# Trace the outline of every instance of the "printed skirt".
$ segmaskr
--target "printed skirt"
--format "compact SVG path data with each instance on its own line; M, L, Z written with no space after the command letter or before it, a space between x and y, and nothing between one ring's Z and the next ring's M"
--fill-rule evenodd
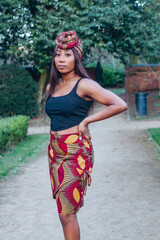
M54 200L56 199L58 211L59 214L73 214L77 213L79 209L83 206L84 202L84 196L86 193L87 185L90 186L91 182L91 174L93 166L94 157L92 143L88 143L87 139L83 136L81 141L79 137L78 133L64 134L65 135L54 134L50 132L50 142L48 146L48 157L51 186Z

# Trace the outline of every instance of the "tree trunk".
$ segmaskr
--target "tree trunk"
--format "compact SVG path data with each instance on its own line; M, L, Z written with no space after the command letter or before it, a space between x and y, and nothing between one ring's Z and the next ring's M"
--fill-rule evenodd
M38 101L40 107L42 102L43 96L43 92L46 80L47 80L47 69L45 65L43 69L42 68L41 75L39 80L39 84L38 97Z

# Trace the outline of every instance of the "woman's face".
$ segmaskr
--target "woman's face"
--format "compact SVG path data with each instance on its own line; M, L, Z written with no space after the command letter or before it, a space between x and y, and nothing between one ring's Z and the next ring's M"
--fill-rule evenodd
M62 74L65 74L71 72L75 69L75 57L73 51L70 49L65 50L61 49L57 49L56 52L55 59L54 59L57 70Z

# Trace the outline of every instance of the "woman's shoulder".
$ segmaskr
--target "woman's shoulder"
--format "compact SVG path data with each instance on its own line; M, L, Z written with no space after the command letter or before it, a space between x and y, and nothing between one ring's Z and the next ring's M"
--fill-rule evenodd
M92 84L96 83L96 81L90 78L81 78L80 83L81 85L88 84Z
M96 81L89 78L83 78L79 83L79 88L82 93L83 91L83 94L90 96L94 95L95 94L99 94L102 90L103 89Z
M88 78L82 78L79 83L79 84L81 88L85 88L99 85L95 80Z

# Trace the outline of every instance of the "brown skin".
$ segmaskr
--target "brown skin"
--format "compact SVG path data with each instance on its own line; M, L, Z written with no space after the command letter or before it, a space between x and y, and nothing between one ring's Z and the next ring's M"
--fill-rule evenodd
M80 231L78 222L76 214L59 214L59 217L62 225L65 238L65 240L80 240Z
M127 106L125 102L119 97L115 94L103 88L96 82L90 79L83 78L78 84L77 93L79 96L87 100L95 99L99 103L106 105L104 109L92 115L87 117L78 125L68 129L60 131L57 131L57 134L79 133L80 139L84 135L90 141L90 135L88 129L88 124L94 122L109 118L126 110ZM65 95L69 93L72 89L78 80L81 76L77 75L74 68L75 66L75 58L73 53L71 49L65 50L58 49L57 54L55 58L55 64L58 70L62 76L62 81L58 85L52 95L56 97ZM48 84L46 92L49 88ZM59 66L65 66L63 68Z
M83 78L78 84L77 93L79 96L87 100L95 99L98 102L105 105L104 109L96 113L86 117L79 125L72 127L68 129L55 132L58 134L79 133L80 140L84 135L88 140L89 143L91 138L88 128L88 124L94 122L106 119L122 112L127 109L127 105L123 100L113 93L103 88L96 82L90 79ZM81 76L77 75L75 72L75 58L73 53L71 49L65 50L58 49L56 53L55 64L58 70L62 76L62 81L58 85L52 95L53 97L62 96L68 94L73 88L76 83ZM59 216L62 224L65 238L65 240L80 240L80 232L76 214L66 215L61 213ZM48 84L46 91L48 91L50 86Z

